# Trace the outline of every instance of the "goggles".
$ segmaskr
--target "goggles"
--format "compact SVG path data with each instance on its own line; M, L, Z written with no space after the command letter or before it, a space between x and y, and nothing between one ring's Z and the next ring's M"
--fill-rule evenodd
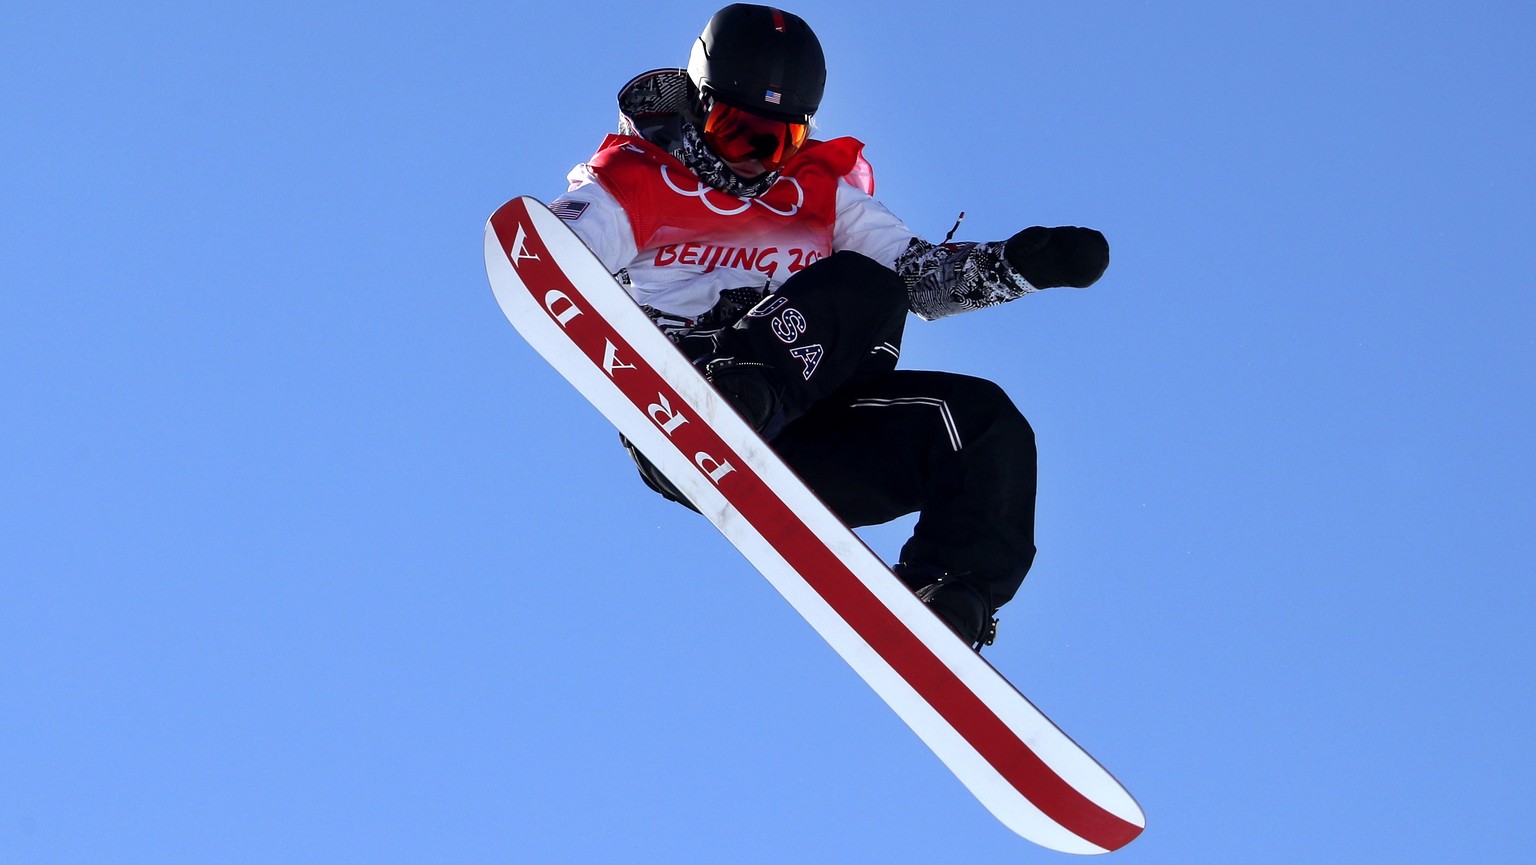
M760 161L766 171L779 171L808 140L810 123L771 118L731 106L717 100L711 100L703 127L702 138L714 153L728 163L740 163L755 159Z

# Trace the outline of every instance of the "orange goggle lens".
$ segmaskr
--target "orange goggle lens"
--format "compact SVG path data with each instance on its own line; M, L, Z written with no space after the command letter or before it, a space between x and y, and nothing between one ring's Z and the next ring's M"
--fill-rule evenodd
M786 121L763 116L716 101L708 112L703 131L704 140L716 154L729 163L743 162L754 159L759 160L767 171L780 170L805 143L809 134L809 123Z

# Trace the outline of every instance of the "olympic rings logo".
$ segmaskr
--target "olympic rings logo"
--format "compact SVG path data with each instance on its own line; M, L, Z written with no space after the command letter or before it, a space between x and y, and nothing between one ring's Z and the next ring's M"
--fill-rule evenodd
M760 198L744 199L739 207L730 209L719 206L710 198L709 193L715 191L694 177L694 182L697 188L693 190L684 189L674 182L666 165L662 165L660 169L664 182L674 192L685 197L697 198L709 209L716 214L723 216L733 216L742 214L749 210L753 204L761 206L775 215L789 217L798 214L805 203L805 192L796 179L791 177L782 178L780 182L793 185L798 197L797 201L789 206L787 210L781 210Z

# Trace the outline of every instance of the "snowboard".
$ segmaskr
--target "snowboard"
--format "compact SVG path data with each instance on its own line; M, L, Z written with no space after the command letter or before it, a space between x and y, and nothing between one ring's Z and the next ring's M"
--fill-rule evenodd
M489 218L483 239L487 275L502 311L525 340L665 474L920 738L990 812L1018 835L1052 850L1089 854L1116 850L1136 838L1146 825L1142 810L1122 785L932 613L851 530L818 499L673 345L564 222L536 199L524 196L507 202Z

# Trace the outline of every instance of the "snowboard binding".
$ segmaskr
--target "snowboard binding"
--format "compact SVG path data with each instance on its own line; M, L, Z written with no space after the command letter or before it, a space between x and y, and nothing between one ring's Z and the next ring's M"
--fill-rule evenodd
M993 645L997 636L998 623L995 617L996 607L991 603L989 594L965 579L966 573L947 573L936 568L898 563L893 570L946 625L979 653L983 647Z

